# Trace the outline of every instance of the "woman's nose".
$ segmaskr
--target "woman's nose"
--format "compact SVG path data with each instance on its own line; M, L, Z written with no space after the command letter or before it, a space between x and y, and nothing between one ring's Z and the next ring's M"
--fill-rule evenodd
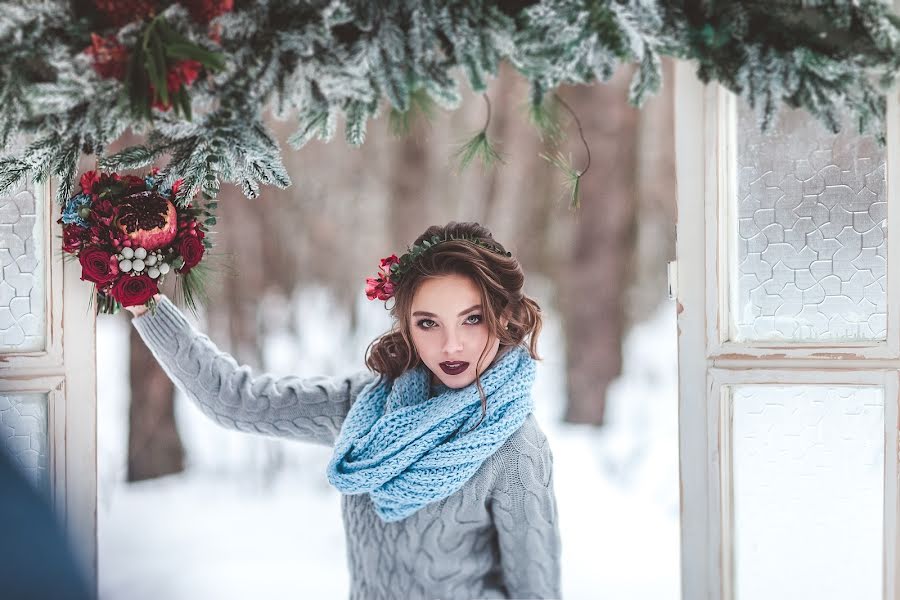
M458 352L462 350L462 345L459 336L454 333L450 333L446 336L443 350L445 354L452 354Z

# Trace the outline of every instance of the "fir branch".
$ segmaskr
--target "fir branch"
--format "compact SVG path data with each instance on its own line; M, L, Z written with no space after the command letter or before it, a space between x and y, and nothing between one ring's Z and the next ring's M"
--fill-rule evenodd
M436 106L435 102L425 88L418 88L411 95L409 109L402 112L393 107L389 114L389 121L388 125L390 133L396 137L401 137L409 134L412 122L420 115L428 121L433 120L436 110Z

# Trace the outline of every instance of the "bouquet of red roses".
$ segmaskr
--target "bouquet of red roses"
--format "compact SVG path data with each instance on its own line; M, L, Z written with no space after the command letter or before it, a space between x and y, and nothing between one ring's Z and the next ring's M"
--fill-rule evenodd
M58 223L63 223L63 251L78 257L82 270L81 279L94 283L100 311L113 315L121 307L141 305L153 307L152 298L169 272L179 273L185 298L192 304L194 295L202 292L202 277L197 267L210 243L206 238L206 224L214 224L215 220L207 210L191 206L179 207L174 200L182 180L175 181L171 189L159 190L156 168L146 177L89 171L81 176L81 192L67 200Z

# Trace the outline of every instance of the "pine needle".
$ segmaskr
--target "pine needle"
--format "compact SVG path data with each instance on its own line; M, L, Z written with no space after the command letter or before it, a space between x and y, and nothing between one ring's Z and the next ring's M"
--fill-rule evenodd
M209 305L210 301L207 291L207 284L212 271L202 262L196 265L187 272L179 275L176 279L175 291L176 297L180 298L181 302L193 312L195 316L199 316L198 309L199 304Z
M454 154L454 158L458 164L457 172L460 173L467 168L473 159L477 157L485 170L492 168L497 162L504 164L503 158L488 138L486 130L482 130L472 138L461 146Z
M565 157L562 152L557 150L555 154L539 154L540 157L546 160L555 167L562 171L564 175L564 183L571 193L570 208L576 210L580 208L580 201L579 197L580 187L580 181L583 173L576 170L572 165L571 156Z
M562 140L563 134L563 126L558 103L553 100L553 96L537 104L530 102L527 103L527 111L529 120L532 125L537 128L541 140L549 143L556 144Z

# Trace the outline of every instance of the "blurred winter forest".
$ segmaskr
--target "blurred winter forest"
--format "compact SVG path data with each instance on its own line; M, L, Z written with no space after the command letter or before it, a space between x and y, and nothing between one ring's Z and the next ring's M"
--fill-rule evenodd
M673 304L666 299L666 262L674 258L675 196L672 63L665 62L663 89L638 110L625 101L633 67L624 65L608 83L559 89L560 95L577 114L590 149L591 167L582 179L580 209L571 211L562 173L539 155L550 150L527 117L528 83L505 64L487 92L493 107L488 136L496 142L505 162L485 171L476 160L459 174L453 152L484 125L486 105L482 97L466 91L458 111L411 115L407 136L391 133L387 111L370 124L364 146L349 147L339 131L331 143L312 142L297 152L284 141L296 125L269 120L282 145L293 185L285 190L268 188L252 202L231 185L222 186L210 263L217 267L198 325L219 347L255 370L305 375L363 369L365 345L390 325L382 303L365 300L364 279L375 274L380 258L402 250L430 225L458 221L480 221L520 260L526 272L526 291L545 309L545 331L537 348L548 366L536 385L536 412L554 450L564 547L563 574L567 598L595 598L600 588L615 598L678 598L678 519L676 354ZM179 409L178 394L123 314L98 322L98 379L113 381L104 371L120 369L122 389L104 384L99 395L100 473L99 477L100 591L104 598L201 597L284 597L273 572L285 573L283 584L302 597L347 597L334 578L345 577L337 496L324 482L327 448L295 449L297 445L236 432L220 432L193 407ZM580 170L587 158L574 121L567 118L563 150ZM624 428L610 427L609 391L617 386ZM243 589L233 578L249 570L269 587ZM236 495L228 482L246 476L262 490ZM279 559L262 565L264 575L245 565L266 548ZM308 525L296 536L276 515ZM316 532L299 515L316 510ZM629 332L633 333L630 376L626 378ZM161 582L185 577L178 592ZM175 565L190 559L190 575Z
M570 210L561 173L539 155L550 150L526 117L527 82L506 65L487 91L493 108L488 135L498 143L504 162L486 171L476 161L459 174L452 156L461 142L483 125L486 107L481 97L469 93L458 111L411 114L406 136L397 136L388 125L387 111L370 126L364 146L350 148L339 133L331 143L314 141L299 151L285 151L285 160L294 184L285 190L269 188L256 200L246 200L235 186L225 185L221 194L213 255L219 270L209 289L212 301L207 308L207 333L240 362L265 369L262 340L269 329L296 322L291 296L314 283L330 288L355 327L353 305L366 277L375 275L379 258L402 250L430 225L452 221L480 221L519 259L527 274L542 275L550 284L547 297L537 299L556 307L565 327L566 393L565 421L603 426L607 386L621 373L623 336L631 325L646 318L666 295L666 262L674 258L675 191L672 84L638 110L625 102L633 66L623 66L607 84L562 88L560 94L579 116L591 154L591 167L582 179L581 208ZM131 437L128 480L140 480L182 470L183 451L174 422L172 384L157 366L134 330L131 347ZM587 160L574 121L567 120L565 149L577 169ZM262 297L275 297L289 309L277 322L259 313ZM294 124L269 120L283 146ZM667 62L665 74L671 82L671 64Z

